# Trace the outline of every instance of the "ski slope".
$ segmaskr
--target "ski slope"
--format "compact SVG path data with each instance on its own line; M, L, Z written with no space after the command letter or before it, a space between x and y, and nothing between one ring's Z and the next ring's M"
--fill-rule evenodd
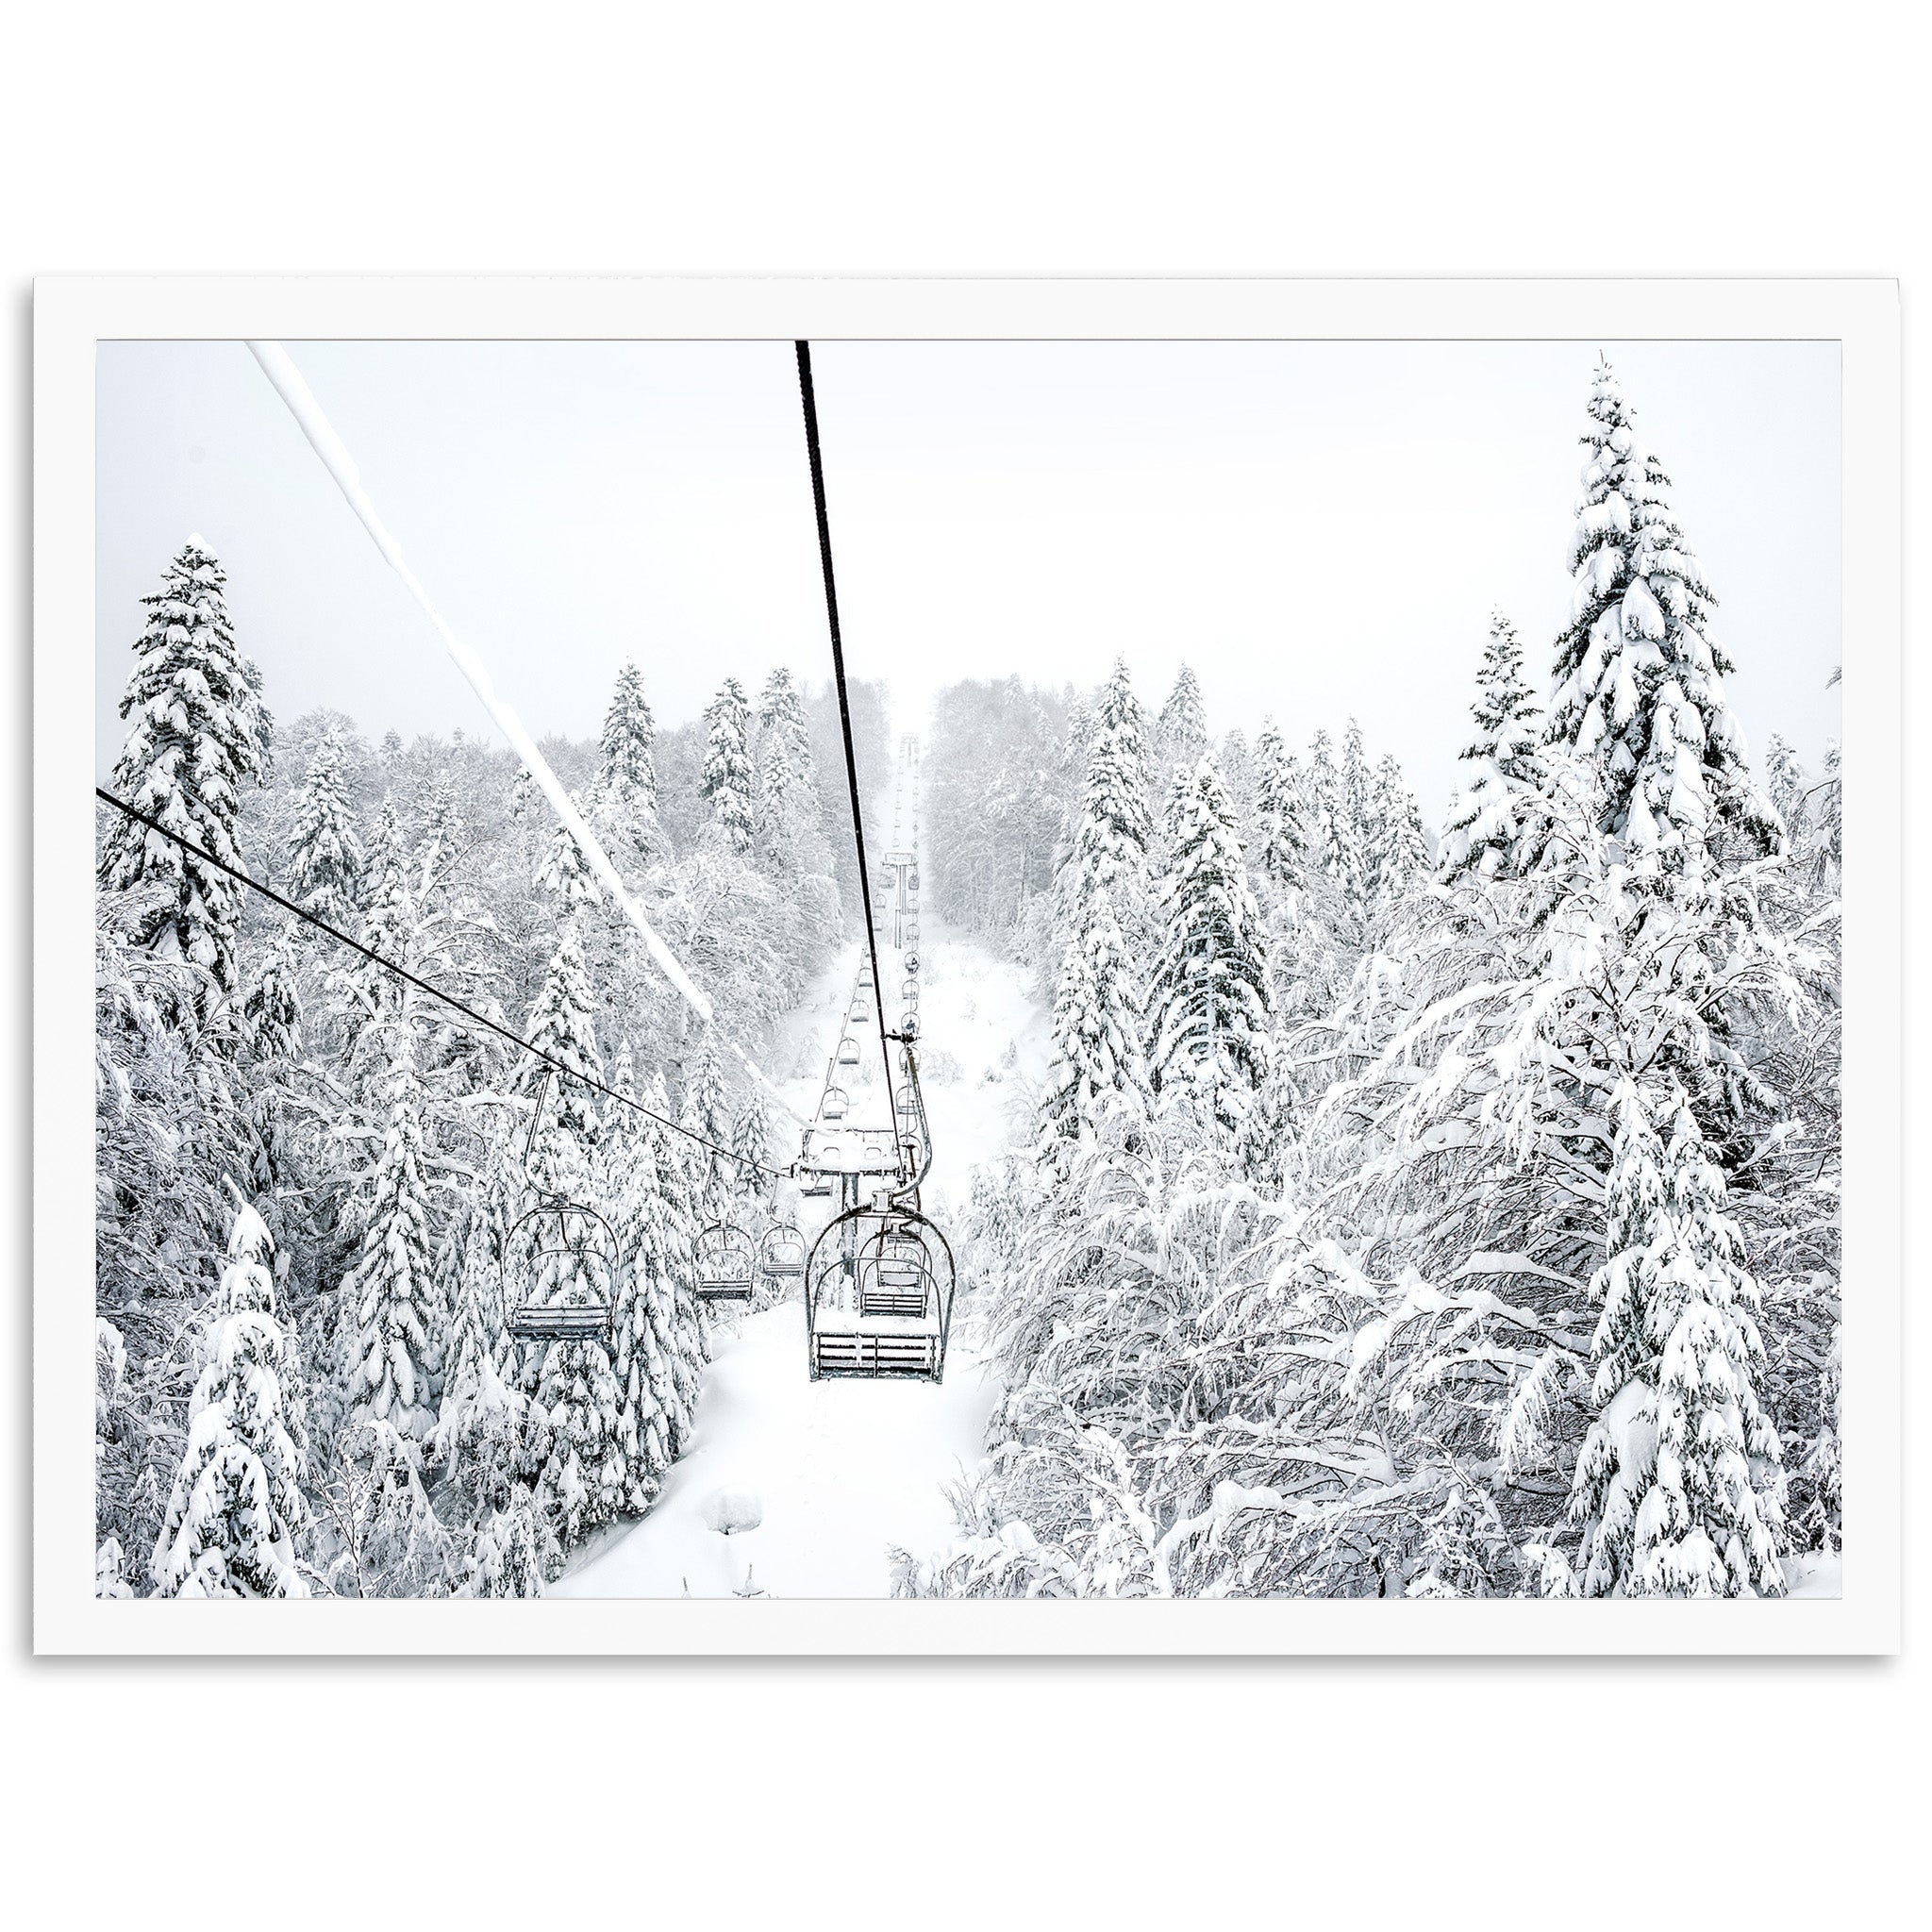
M943 1383L808 1379L803 1304L796 1300L721 1324L697 1407L692 1445L675 1466L650 1515L585 1548L548 1592L561 1597L723 1596L758 1591L775 1596L877 1597L889 1594L891 1549L933 1555L951 1541L952 1515L945 1491L978 1461L995 1390L971 1350L964 1305L957 1310ZM1048 1027L1019 969L948 933L924 913L921 1013L924 1091L936 1158L923 1198L942 1225L956 1226L976 1165L996 1158L1031 1119L1030 1091L1045 1071ZM848 945L791 1016L771 1062L788 1100L810 1117L847 1008L859 954ZM891 1124L876 1041L855 1031L863 1064L845 1077L855 1124ZM897 1022L900 956L881 950L889 1024ZM802 1202L800 1219L808 1238L823 1224L824 1202Z

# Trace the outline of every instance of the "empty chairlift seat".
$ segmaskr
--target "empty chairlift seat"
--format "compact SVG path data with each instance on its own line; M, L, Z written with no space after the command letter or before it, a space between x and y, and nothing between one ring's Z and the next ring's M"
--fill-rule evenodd
M809 1374L814 1378L942 1379L955 1276L950 1251L938 1228L899 1192L880 1189L870 1206L847 1209L822 1231L808 1261L806 1295Z
M806 1268L806 1247L800 1231L794 1224L781 1223L768 1228L760 1245L758 1271L775 1291L791 1283L803 1278Z
M516 1342L607 1340L612 1328L618 1248L612 1229L595 1210L579 1204L548 1200L525 1211L509 1228L499 1262L506 1333Z
M696 1292L701 1302L749 1301L754 1297L756 1256L750 1235L732 1224L713 1224L702 1231L695 1245Z
M860 1062L859 1049L856 1039L848 1035L840 1040L835 1057L837 1065L841 1067L857 1067Z
M826 1088L823 1093L820 1108L820 1118L828 1122L843 1121L848 1111L848 1097L843 1088L834 1085Z

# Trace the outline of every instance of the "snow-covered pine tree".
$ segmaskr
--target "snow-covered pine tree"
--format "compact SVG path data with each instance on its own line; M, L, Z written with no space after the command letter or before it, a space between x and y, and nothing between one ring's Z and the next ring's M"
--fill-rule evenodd
M1303 816L1301 777L1294 759L1269 717L1264 722L1255 746L1254 814L1256 829L1256 863L1260 872L1280 891L1297 890L1304 882L1309 835Z
M269 763L270 725L259 697L258 674L237 647L225 599L225 575L197 537L191 537L165 572L161 590L143 599L149 617L136 646L137 663L118 708L130 726L110 782L116 795L229 866L243 865L237 837L242 787L262 782ZM98 879L108 890L132 894L145 884L161 888L126 901L137 924L130 936L138 945L195 962L217 996L232 994L238 983L235 940L242 890L233 879L169 840L117 813L107 822L98 859Z
M297 922L290 918L280 923L245 980L240 1004L246 1070L246 1107L254 1144L251 1169L257 1187L266 1192L291 1163L282 1108L285 1084L301 1053L302 1014Z
M729 1147L732 1121L720 1052L714 1035L708 1029L691 1064L678 1120L680 1125L713 1147ZM682 1141L683 1156L690 1164L693 1186L706 1221L722 1221L731 1219L735 1182L735 1163L690 1140Z
M1623 843L1637 874L1702 874L1711 857L1753 857L1780 849L1785 836L1774 808L1752 781L1743 732L1728 707L1723 681L1733 666L1708 633L1714 598L1668 504L1669 477L1636 435L1632 415L1607 360L1599 362L1588 408L1582 492L1567 560L1574 583L1571 621L1557 639L1547 739L1600 762L1605 774L1605 829Z
M756 758L755 814L759 848L771 859L786 858L804 824L818 824L818 796L808 722L791 671L780 665L770 674L758 698Z
M1174 686L1158 716L1155 740L1158 755L1172 782L1189 781L1208 743L1204 702L1199 680L1190 665L1181 665Z
M287 1598L309 1594L296 1565L294 1539L308 1518L302 1496L303 1457L290 1424L283 1384L297 1373L291 1339L277 1319L272 1272L273 1237L256 1210L241 1200L230 1236L207 1359L189 1407L188 1441L150 1569L157 1593L164 1596Z
M1363 735L1357 719L1350 718L1337 776L1337 791L1348 836L1360 872L1364 896L1373 897L1374 882L1371 855L1379 838L1378 805L1373 771L1367 757Z
M1052 1018L1053 1054L1041 1098L1040 1130L1042 1154L1060 1161L1106 1107L1123 1105L1145 1112L1151 1087L1141 1044L1144 1024L1129 955L1106 890L1095 887L1080 902L1075 927L1067 940Z
M536 886L558 896L560 919L573 922L585 908L602 906L603 892L596 876L570 827L559 818L535 878ZM583 809L581 798L574 791L570 795L573 804Z
M535 1481L535 1505L553 1562L621 1507L624 1471L617 1446L619 1391L609 1351L600 1339L552 1341L535 1351L523 1378L548 1442L548 1455ZM539 1109L526 1174L529 1201L593 1206L592 1162L603 1130L591 1088L532 1060L522 1076ZM594 1034L592 995L574 922L565 922L526 1035L553 1059L601 1082L604 1071ZM511 1254L511 1271L536 1272L524 1291L535 1306L613 1305L618 1287L612 1257L587 1224L574 1224L581 1239L540 1258Z
M436 1421L431 1376L432 1357L433 1257L430 1246L427 1189L423 1173L422 1091L417 1071L414 1027L406 999L391 1024L379 1029L389 1054L389 1120L371 1200L365 1209L360 1259L343 1287L345 1352L351 1424L386 1424L408 1441L422 1441Z
M1464 772L1445 822L1438 875L1447 885L1471 875L1480 879L1519 877L1536 862L1541 829L1546 820L1548 774L1541 749L1542 720L1524 671L1522 647L1510 621L1499 611L1494 614L1472 708L1476 732L1461 755Z
M647 862L662 851L664 841L658 817L658 784L654 755L656 725L635 661L626 660L620 670L601 734L595 792L603 820L639 863Z
M1158 893L1165 932L1150 989L1151 1048L1148 1058L1153 1086L1163 1102L1174 1096L1195 1096L1229 1130L1240 1128L1269 1073L1271 1047L1266 935L1246 874L1231 807L1211 753L1203 753L1190 783L1176 791L1173 853Z
M752 850L755 836L754 780L749 743L749 709L744 691L735 678L727 678L704 716L707 736L701 780L701 794L708 809L711 822L728 851L743 856Z
M364 861L344 772L345 746L340 730L331 724L320 737L296 800L286 848L285 872L291 896L319 917L341 929L349 927L356 910Z
M656 1181L655 1161L644 1141L650 1123L627 1107L613 1102L608 1108L600 1158L600 1193L610 1204L618 1254L611 1364L617 1387L615 1449L621 1462L618 1507L625 1514L641 1514L655 1498L672 1458L658 1390L669 1371L655 1359L659 1339L652 1319L656 1292L652 1188ZM628 1040L620 1042L610 1082L616 1093L636 1099L634 1059Z
M684 1158L691 1145L658 1123L670 1118L670 1104L660 1073L654 1072L645 1091L644 1104L657 1118L647 1123L640 1141L636 1190L631 1202L641 1266L645 1269L652 1343L648 1376L663 1420L667 1460L680 1455L689 1443L707 1343L694 1287L693 1250L701 1210L691 1184L692 1164Z
M1080 817L1073 837L1072 858L1079 891L1098 889L1125 901L1131 919L1144 891L1147 850L1151 828L1149 791L1150 758L1144 711L1132 688L1125 661L1118 658L1098 700L1091 726Z
M1605 1260L1590 1287L1602 1309L1592 1349L1596 1415L1577 1461L1570 1512L1583 1529L1580 1587L1588 1595L1737 1596L1782 1592L1775 1541L1781 1526L1775 1482L1781 1448L1756 1392L1765 1356L1757 1325L1759 1290L1744 1265L1741 1236L1725 1208L1725 1187L1680 1088L1654 1098L1627 1078L1618 1091Z
M473 1598L538 1598L543 1596L543 1567L534 1501L526 1485L514 1484L502 1507L494 1509L478 1530L459 1593Z
M1373 891L1380 901L1404 891L1414 879L1427 874L1430 863L1426 839L1416 802L1392 754L1385 754L1374 769L1373 820L1375 836L1367 855Z
M1314 849L1324 872L1350 908L1358 912L1365 903L1365 859L1358 841L1358 826L1348 807L1332 758L1331 742L1325 730L1317 730L1312 741L1307 789L1314 823L1312 827Z

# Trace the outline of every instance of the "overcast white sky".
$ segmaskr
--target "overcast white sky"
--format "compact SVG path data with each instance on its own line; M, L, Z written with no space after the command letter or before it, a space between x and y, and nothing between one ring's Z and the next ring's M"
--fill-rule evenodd
M1373 752L1396 751L1435 823L1448 791L1492 604L1514 616L1540 683L1569 597L1564 563L1595 343L825 343L813 352L849 669L891 682L904 728L916 728L933 689L968 674L1091 685L1124 654L1153 708L1184 660L1200 673L1215 733L1273 714L1295 742L1359 715ZM791 344L289 343L418 576L536 733L593 734L621 660L635 654L660 723L691 717L729 673L752 687L779 660L818 682L829 658ZM224 560L237 629L283 720L323 704L352 714L368 733L491 728L416 605L379 557L242 343L103 343L99 356L98 757L105 773L123 737L116 712L146 593L191 530ZM1813 764L1839 720L1826 676L1840 658L1839 357L1836 343L1606 343L1641 427L1674 477L1675 508L1720 599L1718 635L1739 663L1730 689L1756 758L1777 729Z

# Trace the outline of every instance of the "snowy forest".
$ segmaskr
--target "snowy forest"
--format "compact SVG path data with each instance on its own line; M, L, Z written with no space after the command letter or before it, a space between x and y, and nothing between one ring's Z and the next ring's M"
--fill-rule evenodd
M1840 773L1834 750L1813 773L1775 736L1755 762L1728 701L1715 596L1608 365L1589 389L1561 633L1444 640L1474 671L1456 792L1434 817L1368 723L1297 715L1291 675L1254 731L1209 729L1214 695L1188 667L1160 693L1097 640L1084 689L992 676L953 683L921 721L917 828L935 971L1015 973L1045 1042L1036 1077L1010 1047L977 1082L1001 1124L949 1201L961 1291L949 1380L981 1377L990 1409L974 1463L941 1501L948 1532L920 1548L880 1524L881 1571L899 1596L1775 1596L1839 1549ZM111 806L97 814L96 1589L106 1596L541 1596L622 1525L646 1520L692 1444L708 1376L763 1314L720 1317L693 1295L694 1245L708 1224L803 1216L788 1168L799 1145L731 1051L781 1052L821 978L842 984L864 925L836 702L794 668L723 686L701 720L659 729L641 646L582 738L542 746L634 895L715 1008L697 1026L513 754L460 733L371 743L349 715L314 711L285 725L230 616L218 532L173 558L136 626L112 793L305 910L305 921ZM519 1217L556 1195L593 1203L616 1236L613 1332L519 1348L504 1328ZM891 845L891 692L851 688L870 850ZM468 1024L386 960L686 1130L674 1132ZM927 1023L932 1080L969 1080L962 1047Z

